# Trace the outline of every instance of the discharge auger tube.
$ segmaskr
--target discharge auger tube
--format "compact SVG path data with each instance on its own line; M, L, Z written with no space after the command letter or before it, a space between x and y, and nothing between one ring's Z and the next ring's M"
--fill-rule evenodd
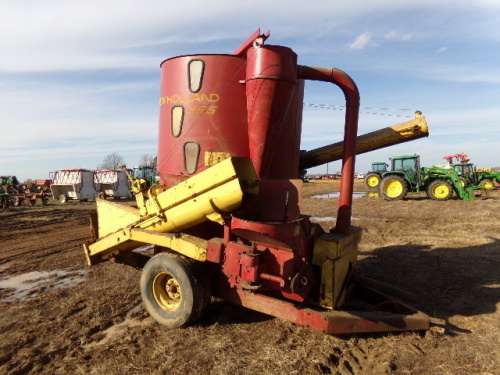
M429 135L428 126L425 117L422 116L405 122L358 136L356 142L356 153L357 155L390 146L418 139ZM300 170L307 169L342 159L343 142L338 142L333 144L304 152L300 156Z
M302 66L299 66L298 79L314 80L333 83L341 88L344 94L346 101L346 107L344 137L343 146L342 171L342 177L341 181L338 212L335 230L333 231L343 234L348 234L351 226L352 201L356 148L356 143L358 124L360 95L356 85L349 75L339 69Z

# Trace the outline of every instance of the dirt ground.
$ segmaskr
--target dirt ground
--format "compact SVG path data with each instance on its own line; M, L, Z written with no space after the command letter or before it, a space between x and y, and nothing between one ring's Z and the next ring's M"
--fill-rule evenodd
M108 262L89 268L85 264L82 243L89 237L88 213L95 206L93 202L61 204L52 200L46 207L17 207L0 214L0 374L315 374L500 374L500 192L495 192L487 199L479 199L469 202L454 199L444 202L431 201L422 195L410 195L405 201L387 202L379 198L361 196L354 199L353 224L364 228L360 251L359 270L361 274L396 285L418 296L416 307L431 316L448 320L447 333L443 335L425 332L349 335L340 337L324 335L293 324L220 301L213 301L196 325L185 329L168 329L157 324L148 315L141 302L139 287L140 270ZM302 211L328 229L333 226L338 202L336 198L312 198L318 194L338 191L338 182L305 184ZM361 182L356 182L356 190L365 191Z

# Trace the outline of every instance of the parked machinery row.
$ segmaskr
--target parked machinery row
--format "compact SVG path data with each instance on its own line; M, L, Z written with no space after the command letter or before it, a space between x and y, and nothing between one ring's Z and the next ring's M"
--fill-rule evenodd
M19 183L16 176L0 176L0 207L18 206L25 203L33 207L39 199L45 206L50 197L64 203L73 200L87 201L91 199L112 197L118 199L123 197L127 198L131 197L131 182L123 170L101 170L79 169L63 169L50 173L50 179L44 180L28 180L24 183ZM136 178L146 178L151 185L158 182L155 178L154 169L149 167L135 167L131 174Z
M19 182L16 176L0 176L0 204L2 208L6 208L10 206L19 206L22 204L27 204L30 206L34 206L38 200L41 201L42 205L46 205L50 195L50 180L28 180L24 183L19 183Z
M397 200L404 199L409 192L425 192L429 198L436 200L447 200L455 193L461 200L473 200L478 189L490 189L494 187L495 182L500 182L500 174L492 172L477 172L472 163L465 163L438 165L431 167L420 167L420 155L403 155L390 158L390 169L387 170L388 165L382 162L373 163L371 171L367 173L365 180L367 187L379 190L381 196L386 200Z

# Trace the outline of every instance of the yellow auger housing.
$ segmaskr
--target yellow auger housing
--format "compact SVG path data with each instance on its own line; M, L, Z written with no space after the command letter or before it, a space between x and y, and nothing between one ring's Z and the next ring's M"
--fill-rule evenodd
M223 216L238 209L244 201L256 197L258 193L258 179L250 158L232 157L221 162L177 185L168 189L164 186L154 186L148 190L148 199L141 192L136 194L137 208L101 199L97 200L97 213L93 215L92 225L95 238L85 243L84 247L89 265L97 263L123 251L127 252L146 244L152 244L171 248L184 255L197 260L206 260L206 247L205 240L179 232L208 220L224 224Z

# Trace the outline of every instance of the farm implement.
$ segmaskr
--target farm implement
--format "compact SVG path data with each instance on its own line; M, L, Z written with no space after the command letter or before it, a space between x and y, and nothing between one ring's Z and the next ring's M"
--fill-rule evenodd
M0 176L0 186L1 204L2 208L6 208L11 205L15 206L19 206L25 203L30 206L34 206L39 199L43 205L46 205L49 199L48 184L46 180L29 180L25 183L20 183L15 176Z
M297 65L297 54L287 47L264 44L270 33L261 34L260 29L232 54L187 55L168 59L161 63L160 129L158 156L158 170L162 185L136 184L136 207L98 199L96 212L91 215L93 237L83 245L89 266L109 259L143 269L139 287L145 307L156 321L171 328L183 327L196 321L212 296L329 334L430 329L436 321L410 306L413 296L394 287L364 277L355 270L362 229L351 225L353 181L357 139L359 95L356 85L346 73L334 68L323 68ZM328 146L327 156L315 150L301 154L300 143L304 80L324 81L339 87L345 96L346 108L343 142ZM336 226L327 232L300 212L301 172L306 167L323 164L324 160L339 157L330 150L340 150L343 166ZM136 250L148 244L154 245L153 257ZM378 140L370 147L381 148L391 143Z

